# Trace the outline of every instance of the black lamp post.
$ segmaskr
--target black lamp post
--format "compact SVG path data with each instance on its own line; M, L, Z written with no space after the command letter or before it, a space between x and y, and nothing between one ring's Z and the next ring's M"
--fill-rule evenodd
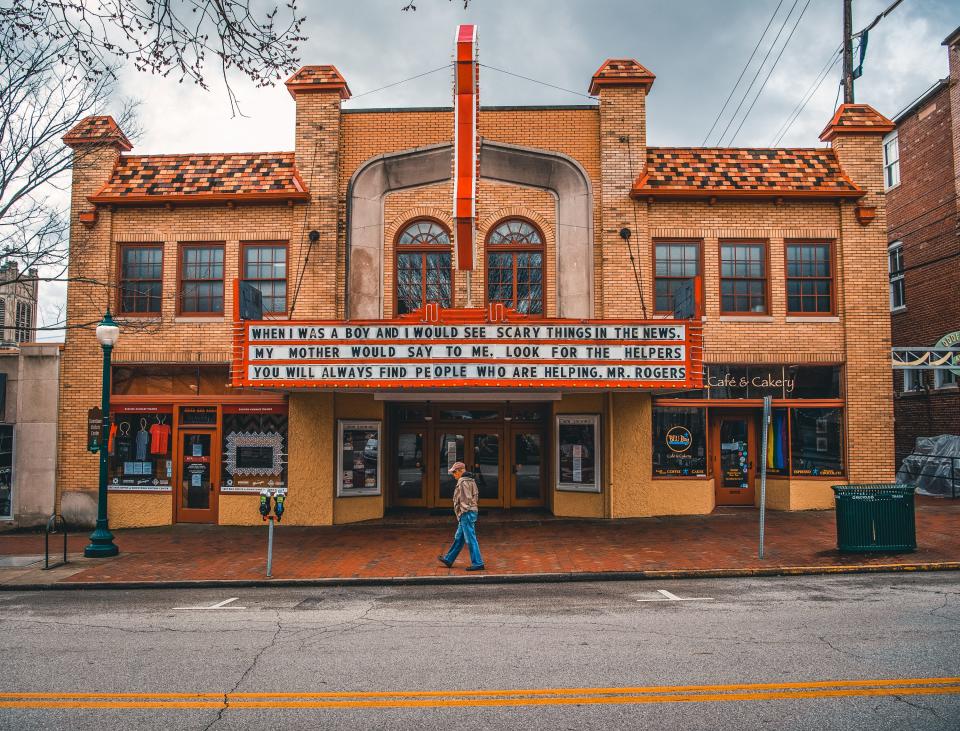
M101 407L103 418L99 449L100 465L98 495L98 515L95 529L90 536L90 544L84 549L84 555L89 558L99 558L117 556L120 550L113 542L113 535L108 528L107 495L108 469L108 449L110 425L111 356L113 347L119 338L120 329L114 321L108 308L103 319L96 329L96 337L103 350L102 401Z

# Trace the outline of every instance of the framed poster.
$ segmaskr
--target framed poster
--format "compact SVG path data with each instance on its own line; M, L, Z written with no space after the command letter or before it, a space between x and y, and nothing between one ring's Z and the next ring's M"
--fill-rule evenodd
M337 465L337 473L339 477L337 488L337 497L373 495L381 495L381 481L379 451L379 446L381 439L381 421L372 421L338 420L338 427L336 444L338 448Z
M555 446L556 462L556 490L563 491L600 492L600 431L600 414L582 415L565 414L556 416L556 442Z

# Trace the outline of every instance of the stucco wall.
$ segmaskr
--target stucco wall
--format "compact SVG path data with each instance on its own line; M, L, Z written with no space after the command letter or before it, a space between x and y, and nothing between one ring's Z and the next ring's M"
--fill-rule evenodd
M291 393L288 405L288 493L290 502L283 522L295 525L330 525L334 522L333 495L334 454L333 445L335 435L334 395L329 393Z
M373 496L333 497L333 523L347 523L382 518L384 513L384 502L387 489L387 476L383 470L384 448L383 427L381 423L381 442L379 446L379 458L381 462L381 495ZM365 394L337 394L335 398L335 413L337 419L358 419L383 420L383 402L374 401L373 396ZM332 439L330 444L325 446L335 461L335 447Z
M173 512L172 493L151 494L147 493L127 493L111 492L108 496L108 522L111 529L171 525Z
M555 450L551 447L551 459L549 491L552 497L552 509L555 516L601 518L607 515L609 463L606 457L608 450L605 444L601 444L601 493L585 493L556 490L556 461ZM605 395L599 394L565 394L560 401L553 402L553 414L601 414L601 440L606 443L605 410ZM551 438L551 444L555 441L555 419L552 428L554 434Z

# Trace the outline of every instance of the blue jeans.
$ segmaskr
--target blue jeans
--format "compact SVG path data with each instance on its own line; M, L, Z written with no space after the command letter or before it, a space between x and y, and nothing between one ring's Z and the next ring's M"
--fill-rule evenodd
M451 547L444 557L447 562L452 564L456 559L465 543L468 547L472 565L479 566L484 565L476 535L475 529L478 513L474 511L469 511L462 514L459 520L453 543Z

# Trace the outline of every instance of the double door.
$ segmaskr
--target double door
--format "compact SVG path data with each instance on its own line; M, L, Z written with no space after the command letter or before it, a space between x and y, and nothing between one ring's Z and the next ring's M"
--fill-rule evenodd
M544 505L545 472L547 465L544 450L546 440L542 428L523 426L441 426L433 430L418 428L402 428L398 431L393 458L394 494L396 504L423 507L450 507L456 481L447 471L456 462L463 462L477 481L481 507L535 507Z

